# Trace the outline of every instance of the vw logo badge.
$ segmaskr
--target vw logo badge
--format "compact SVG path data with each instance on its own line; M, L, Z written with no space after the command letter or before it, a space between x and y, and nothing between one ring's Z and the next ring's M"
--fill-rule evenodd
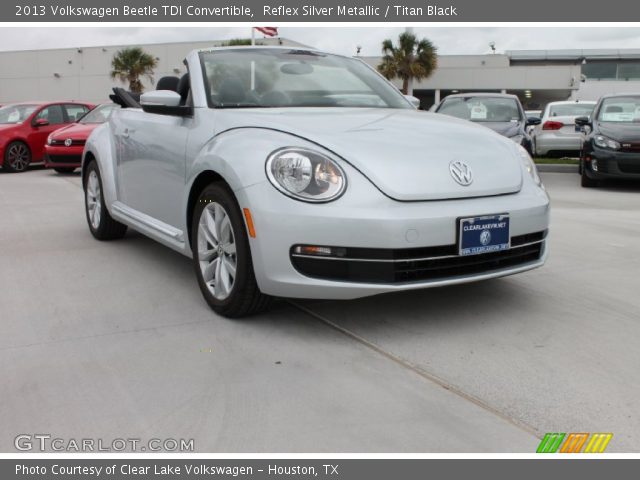
M491 233L487 230L483 230L480 235L480 241L483 246L485 246L489 244L491 240Z
M65 140L64 145L68 147L72 145L73 140L69 138Z
M471 184L473 180L473 177L471 169L467 164L461 161L452 161L449 165L450 174L456 182L463 186L467 186Z

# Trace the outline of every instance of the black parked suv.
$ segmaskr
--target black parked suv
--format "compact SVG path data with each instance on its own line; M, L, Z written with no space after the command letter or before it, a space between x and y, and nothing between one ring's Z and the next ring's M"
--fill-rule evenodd
M532 155L532 144L530 135L526 132L526 127L540 124L541 119L537 117L526 118L523 108L517 96L508 94L488 93L461 93L447 96L437 105L432 110L436 112L453 116L481 124L512 140L526 149Z
M586 187L597 187L601 179L612 178L623 178L640 179L640 94L617 94L603 96L595 107L592 117L579 117L574 120L577 126L586 127L586 135L583 143L580 158L581 186Z

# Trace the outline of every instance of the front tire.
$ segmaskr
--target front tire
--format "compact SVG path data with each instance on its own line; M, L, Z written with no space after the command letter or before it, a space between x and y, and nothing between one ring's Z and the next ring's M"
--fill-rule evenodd
M14 173L25 171L31 162L32 158L30 149L23 141L14 141L7 145L4 155L3 167L6 171Z
M240 209L232 193L221 183L213 183L203 190L194 209L192 220L192 247L194 267L200 289L209 306L217 313L226 317L241 317L257 313L264 310L269 306L271 298L261 293L257 284L253 267L248 237Z
M85 204L85 208L86 216L89 228L93 236L99 240L109 240L121 238L126 234L127 226L118 222L112 218L105 205L101 177L96 161L91 161L88 166L84 180Z
M598 180L590 178L587 174L586 171L586 166L582 166L581 177L581 186L585 188L591 188L598 187L600 183Z

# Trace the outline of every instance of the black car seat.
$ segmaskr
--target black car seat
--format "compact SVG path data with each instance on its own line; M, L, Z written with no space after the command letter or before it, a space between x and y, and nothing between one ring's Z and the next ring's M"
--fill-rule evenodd
M178 91L178 87L180 80L178 77L172 76L167 76L159 79L156 86L156 90L167 90L176 92Z
M614 105L610 106L608 106L605 111L605 113L619 113L623 112L623 111L622 107Z

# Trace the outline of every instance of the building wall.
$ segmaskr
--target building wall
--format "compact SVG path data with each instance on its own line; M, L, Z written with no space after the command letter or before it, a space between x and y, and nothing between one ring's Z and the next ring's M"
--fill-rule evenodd
M110 79L111 62L113 55L124 46L93 47L7 52L0 52L0 104L23 101L38 100L82 100L97 103L107 101L112 88L116 86L129 87L116 79ZM158 59L158 65L154 73L153 84L148 78L144 79L145 90L153 89L155 82L163 76L179 76L186 72L182 61L191 50L195 49L219 46L221 41L197 42L139 45L146 51ZM280 43L280 39L259 39L260 44L276 45ZM304 46L291 40L281 39L283 45Z
M438 67L432 76L427 79L414 83L414 89L467 90L499 90L503 89L516 90L570 90L579 88L580 74L580 65L556 65L512 66L508 55L490 54L488 55L463 55L441 56L438 60ZM381 57L364 57L363 59L372 66L378 66Z
M572 93L571 99L582 100L592 100L597 101L602 95L618 93L640 93L640 80L631 80L627 81L609 80L595 81L597 80L588 80L585 82L581 83L579 90Z

